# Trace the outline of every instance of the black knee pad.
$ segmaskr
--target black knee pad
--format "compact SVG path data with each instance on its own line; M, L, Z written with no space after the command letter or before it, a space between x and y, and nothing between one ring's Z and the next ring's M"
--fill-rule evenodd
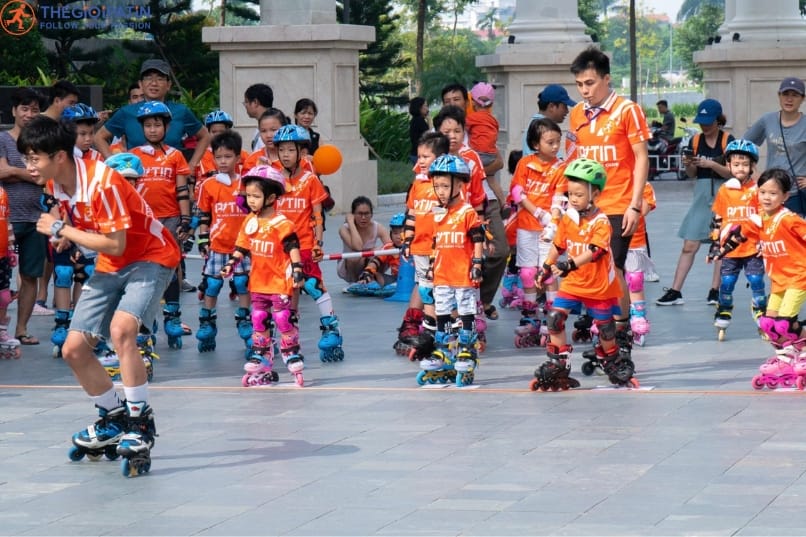
M600 339L604 341L611 341L615 339L616 331L616 323L611 317L611 319L604 321L596 319L594 322L598 329Z
M549 333L553 334L557 334L562 332L565 328L565 324L568 316L568 314L563 311L557 310L552 309L547 315L547 326Z

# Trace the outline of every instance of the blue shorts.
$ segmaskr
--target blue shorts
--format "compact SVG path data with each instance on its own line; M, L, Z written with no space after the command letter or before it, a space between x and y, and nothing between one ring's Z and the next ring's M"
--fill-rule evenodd
M211 250L205 264L203 271L203 275L214 277L221 277L221 270L229 259L231 254L216 252ZM244 256L241 260L233 269L233 274L238 274L249 273L251 269L251 258L248 256Z
M605 300L576 297L560 291L552 304L553 308L560 309L565 311L579 314L582 305L584 305L588 315L597 320L606 321L622 313L618 304L618 299L611 299Z
M110 335L110 325L114 314L118 311L129 313L145 326L150 327L159 312L161 298L174 273L174 269L170 269L152 262L137 262L117 272L109 273L95 272L83 287L81 297L76 305L70 325L70 330L89 334L93 336L108 339Z

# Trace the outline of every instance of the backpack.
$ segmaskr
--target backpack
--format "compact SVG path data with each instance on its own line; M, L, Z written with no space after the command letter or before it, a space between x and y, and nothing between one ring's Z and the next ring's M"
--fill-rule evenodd
M692 139L692 147L695 155L698 155L699 145L700 141L702 137L702 133L696 133ZM722 152L724 154L728 141L728 137L726 133L720 129L718 136L721 140Z

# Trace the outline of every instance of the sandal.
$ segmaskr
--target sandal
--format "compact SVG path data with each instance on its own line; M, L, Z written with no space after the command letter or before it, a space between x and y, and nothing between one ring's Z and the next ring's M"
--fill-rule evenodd
M484 309L485 316L489 319L492 320L497 320L499 317L497 310L495 306L491 304L488 308Z
M21 345L38 345L40 344L39 340L35 337L31 335L27 334L19 335L14 337L19 340Z

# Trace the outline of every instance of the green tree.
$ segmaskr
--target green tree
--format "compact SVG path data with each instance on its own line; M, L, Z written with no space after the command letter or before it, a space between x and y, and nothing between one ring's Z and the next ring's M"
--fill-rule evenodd
M636 16L636 42L638 61L636 73L636 81L644 85L656 85L660 83L660 72L668 57L669 35L668 25L646 16ZM629 22L627 17L620 15L611 17L602 23L604 34L602 41L603 48L611 53L611 70L614 78L630 77L629 30Z
M3 60L0 64L0 84L16 86L17 85L32 84L39 79L38 70L47 71L49 70L45 48L37 28L35 28L22 36L13 36L5 32L0 32L0 48L3 52Z
M712 6L719 7L724 13L725 4L725 0L685 0L678 11L677 18L677 22L683 22L699 13L705 6Z
M688 70L690 79L701 83L703 74L701 70L694 64L693 57L694 52L701 50L706 46L708 37L716 35L718 29L724 19L724 12L722 8L712 5L703 5L696 14L688 17L683 24L676 29L673 47L676 55L681 61L683 67Z
M601 9L606 9L601 3L602 0L578 0L578 15L586 27L586 34L590 35L594 42L602 41L604 32L603 25L600 21L599 16Z
M430 38L424 60L424 71L422 77L422 90L420 94L428 101L436 101L440 99L441 90L446 84L459 82L469 87L474 81L485 80L486 76L475 64L475 56L489 54L495 50L495 42L480 39L476 34L468 30L458 30L457 32L445 31L438 33Z
M481 18L478 23L478 29L487 31L487 36L489 40L495 39L495 32L497 17L497 8L492 7Z

